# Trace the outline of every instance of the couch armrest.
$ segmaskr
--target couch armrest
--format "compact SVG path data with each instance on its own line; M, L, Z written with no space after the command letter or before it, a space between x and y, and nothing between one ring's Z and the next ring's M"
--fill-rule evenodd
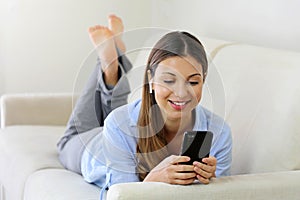
M262 199L260 200L270 199L298 199L300 195L300 170L296 171L269 173L258 174L238 175L225 177L214 179L212 179L211 183L207 185L199 184L195 184L188 186L173 185L162 183L126 183L113 185L108 191L107 195L107 199L111 200L140 199L148 200L153 199L203 199L201 200L210 199L235 200L245 199L243 200Z
M72 94L6 94L1 97L1 129L7 126L18 125L66 125L67 122L72 110Z

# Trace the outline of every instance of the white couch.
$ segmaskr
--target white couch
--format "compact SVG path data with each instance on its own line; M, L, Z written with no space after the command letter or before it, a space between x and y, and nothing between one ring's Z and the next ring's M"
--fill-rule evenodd
M213 179L209 185L195 184L188 186L172 185L161 183L130 183L113 185L107 192L107 199L274 199L300 199L300 107L298 103L300 99L300 53L271 49L243 44L231 43L203 38L204 44L211 56L212 61L202 103L226 119L232 129L233 137L233 153L232 176ZM100 189L93 185L86 183L79 175L66 170L62 167L57 158L56 143L64 132L65 126L72 109L72 94L9 94L1 97L1 115L2 121L0 133L0 172L1 196L2 200L41 200L48 199L55 200L98 199Z

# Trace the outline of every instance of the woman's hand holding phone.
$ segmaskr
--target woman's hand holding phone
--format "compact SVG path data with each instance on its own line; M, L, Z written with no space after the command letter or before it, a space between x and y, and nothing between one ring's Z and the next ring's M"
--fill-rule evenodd
M202 161L203 163L195 161L193 163L195 173L197 174L196 177L200 182L204 184L208 184L210 182L210 178L215 177L215 174L217 161L215 157L209 156L211 157L203 158Z
M163 160L163 161L150 171L144 180L144 182L163 182L173 184L178 184L185 185L192 184L197 178L202 184L207 184L210 182L210 178L215 177L216 166L217 162L216 158L211 156L206 158L202 158L202 162L193 161L193 165L189 165L183 164L189 161L191 159L187 156L179 156L171 155Z
M208 131L190 131L184 133L180 156L171 155L159 163L156 167L151 170L144 180L145 181L150 181L163 182L173 184L178 184L185 185L193 183L197 179L204 184L208 184L211 177L215 177L216 166L217 162L216 158L209 155L213 137L212 133Z
M144 182L149 182L153 181L158 182L163 182L173 184L178 184L185 185L192 184L197 177L196 178L197 174L193 169L197 167L193 165L178 164L187 162L191 159L190 158L186 156L178 156L172 155L168 157L167 157L154 168L151 170L144 180Z

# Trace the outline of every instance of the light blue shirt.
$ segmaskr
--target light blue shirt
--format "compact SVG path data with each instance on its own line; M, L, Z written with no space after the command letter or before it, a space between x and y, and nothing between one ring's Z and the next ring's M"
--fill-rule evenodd
M139 181L136 171L137 162L136 155L136 147L138 139L138 131L137 122L141 104L140 100L120 107L112 111L105 120L103 131L92 139L88 144L82 156L81 165L82 175L87 182L93 183L103 188L107 188L116 183L133 182ZM216 157L217 162L216 177L230 175L230 170L232 158L232 140L230 128L224 121L224 120L201 106L199 104L195 110L196 118L193 130L207 131L208 130L213 132L213 140L210 155Z

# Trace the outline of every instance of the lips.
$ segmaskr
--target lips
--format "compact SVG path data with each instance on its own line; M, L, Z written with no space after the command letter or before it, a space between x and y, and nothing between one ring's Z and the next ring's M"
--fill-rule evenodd
M181 110L185 108L186 106L190 101L191 100L187 101L175 101L167 100L169 101L171 106L176 110Z

